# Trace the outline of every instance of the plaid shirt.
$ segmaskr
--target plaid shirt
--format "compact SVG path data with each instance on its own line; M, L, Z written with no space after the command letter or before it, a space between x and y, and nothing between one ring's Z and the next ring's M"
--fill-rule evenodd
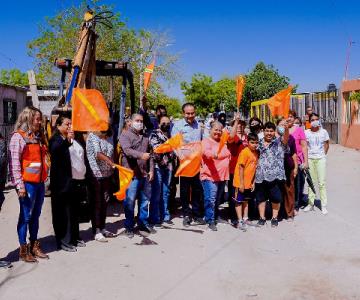
M174 152L171 152L167 153L159 154L153 153L155 168L168 168L169 170L173 170L176 159L176 156ZM153 150L168 140L168 138L160 129L156 129L158 130L153 131L150 136L150 144Z
M26 189L25 188L24 182L22 178L21 167L21 161L22 153L26 145L26 143L23 138L20 134L15 132L12 136L9 145L9 172L11 180L12 185L18 189L18 190L22 189Z

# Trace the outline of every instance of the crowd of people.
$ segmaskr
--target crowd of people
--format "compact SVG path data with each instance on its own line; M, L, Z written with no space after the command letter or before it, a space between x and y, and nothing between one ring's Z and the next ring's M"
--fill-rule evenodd
M295 111L290 110L288 117L264 124L255 116L246 123L237 112L229 124L225 114L214 114L207 124L196 121L196 107L191 103L185 103L182 107L183 118L174 122L170 119L164 106L160 105L156 110L156 118L152 119L144 112L134 114L128 118L114 148L111 128L103 132L73 132L70 117L58 116L52 135L48 141L42 128L42 112L38 109L29 106L20 114L10 139L7 157L11 181L18 195L20 210L17 228L19 243L19 257L22 261L33 263L49 257L42 249L38 239L39 221L44 200L45 190L44 181L50 176L52 220L57 247L65 251L76 252L77 247L87 246L80 236L79 226L87 208L89 215L87 221L91 221L94 240L104 243L118 235L106 229L107 206L114 192L113 183L116 179L115 164L119 164L135 172L127 191L123 205L125 216L125 235L132 239L136 228L142 234L153 234L164 225L173 226L171 207L176 206L175 193L180 183L180 201L183 226L198 225L207 225L210 231L217 231L217 223L229 223L235 228L246 231L249 226L263 227L269 219L272 227L277 227L281 220L293 221L302 207L304 212L314 210L315 192L309 187L308 200L304 196L305 174L311 176L313 183L319 187L322 213L327 215L326 174L326 155L329 149L329 135L322 126L318 115L309 108L306 118L299 118ZM173 177L182 160L192 154L195 148L201 149L201 169L192 176ZM179 132L182 136L184 143L180 149L165 153L158 154L153 151ZM228 141L222 146L222 137L227 130ZM2 186L0 196L0 205L4 199ZM0 266L8 266L7 262L2 261ZM4 160L1 156L2 166L2 178ZM137 217L134 216L137 201ZM225 201L228 205L219 209ZM83 206L88 201L89 207Z

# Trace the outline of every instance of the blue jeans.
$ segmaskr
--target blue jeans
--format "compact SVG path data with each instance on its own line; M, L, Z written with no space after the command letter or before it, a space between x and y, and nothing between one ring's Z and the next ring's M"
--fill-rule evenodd
M138 199L138 222L137 220L139 226L148 226L148 219L149 213L148 211L149 201L151 194L151 184L146 177L141 178L133 178L132 182L126 192L126 197L124 202L125 220L125 228L133 230L135 223L134 218L135 200Z
M208 224L216 222L215 221L215 219L217 219L219 214L218 213L218 209L222 195L224 192L226 182L224 181L215 182L208 180L205 180L201 181L203 187L204 195L205 218L205 220Z
M22 198L19 198L20 210L19 218L17 228L19 241L20 245L26 244L27 230L29 227L30 241L36 241L39 227L39 218L41 214L41 211L44 200L45 188L44 183L25 183L25 187L27 196Z
M154 172L154 179L152 183L152 192L150 202L150 223L155 224L161 223L163 221L170 221L170 214L168 208L168 203L170 195L170 188L172 176L172 171L168 169L155 168Z

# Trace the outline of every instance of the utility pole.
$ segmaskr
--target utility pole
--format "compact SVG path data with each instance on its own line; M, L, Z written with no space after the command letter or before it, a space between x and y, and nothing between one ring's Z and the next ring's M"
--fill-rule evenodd
M40 107L40 105L38 97L36 80L34 71L32 70L30 70L26 73L28 73L28 77L30 90L32 97L32 103L34 107L39 109Z
M355 42L352 41L350 37L347 51L346 60L345 71L344 76L344 80L347 80L348 79L348 75L350 60L351 48L352 46Z
M140 56L140 85L139 89L140 99L140 108L143 109L143 104L144 106L143 99L143 83L144 79L143 68L143 53L141 53Z

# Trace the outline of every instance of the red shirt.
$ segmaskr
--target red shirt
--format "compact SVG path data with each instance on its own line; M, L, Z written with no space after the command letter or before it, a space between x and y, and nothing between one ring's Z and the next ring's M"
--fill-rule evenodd
M247 140L247 136L245 134L241 136L241 138L237 135L236 134L232 142L228 142L227 146L231 154L231 157L229 167L230 174L234 174L235 169L239 154L248 144Z

